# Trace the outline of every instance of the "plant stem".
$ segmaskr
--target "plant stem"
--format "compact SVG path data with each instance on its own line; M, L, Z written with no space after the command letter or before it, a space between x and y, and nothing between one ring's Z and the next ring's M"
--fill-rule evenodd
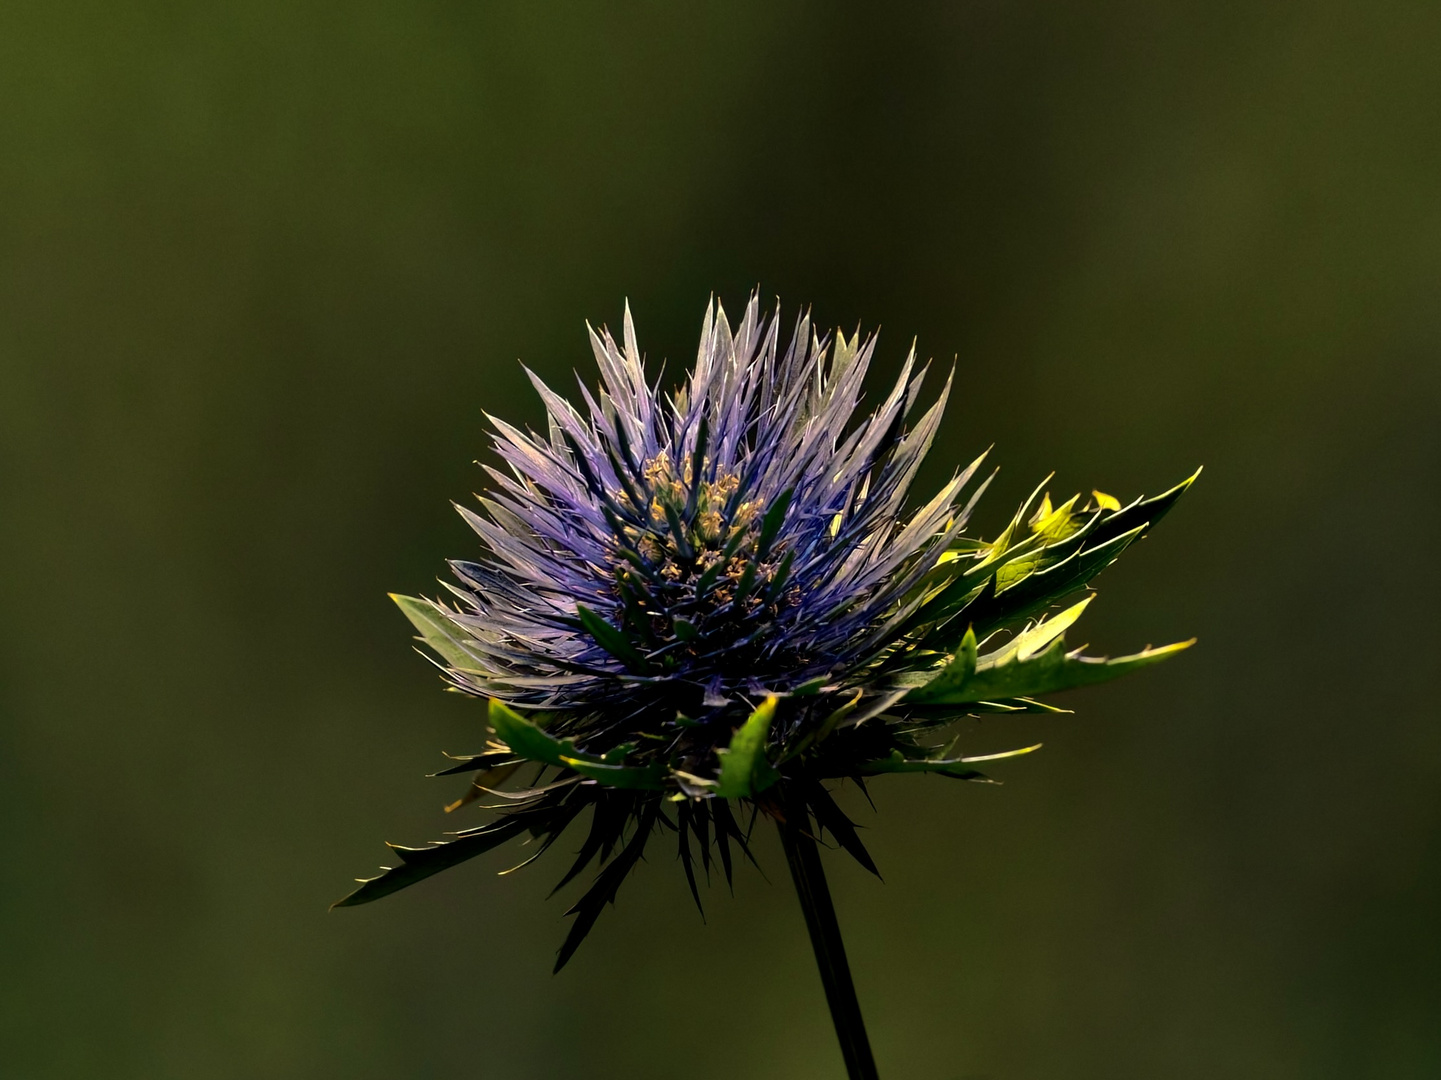
M803 802L791 801L787 809L787 821L778 822L783 845L805 919L842 1053L850 1080L879 1080L846 957L840 930L815 839L807 833L808 815Z

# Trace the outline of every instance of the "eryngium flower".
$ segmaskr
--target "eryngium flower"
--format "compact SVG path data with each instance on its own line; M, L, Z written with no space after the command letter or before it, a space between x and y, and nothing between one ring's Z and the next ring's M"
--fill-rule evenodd
M509 471L486 467L494 485L477 512L460 508L485 549L474 561L453 561L449 603L396 596L454 690L488 699L494 737L486 749L437 774L477 772L465 802L487 795L501 799L495 820L423 848L394 847L401 861L339 903L371 901L517 837L528 836L537 856L588 810L590 827L563 885L594 861L601 872L569 913L577 917L555 967L567 961L659 827L677 835L680 860L699 905L695 862L709 872L713 851L729 879L734 850L749 855L747 818L802 816L805 831L827 833L870 870L875 866L827 788L835 780L914 771L983 782L979 763L1036 749L967 757L943 731L968 714L1057 711L1036 696L1107 679L1167 657L1189 642L1108 661L1066 650L1061 636L1090 600L1051 613L1160 519L1191 482L1125 507L1100 492L1053 506L1039 488L996 540L968 538L964 527L985 483L973 484L981 459L955 474L928 502L906 512L908 490L939 426L952 380L913 422L927 372L910 354L892 391L872 414L856 416L875 339L818 336L803 315L782 348L778 315L763 317L754 295L734 330L718 304L707 308L694 369L672 397L648 380L627 308L622 343L590 331L603 385L578 409L530 375L549 413L547 434L526 433L494 417L495 448Z

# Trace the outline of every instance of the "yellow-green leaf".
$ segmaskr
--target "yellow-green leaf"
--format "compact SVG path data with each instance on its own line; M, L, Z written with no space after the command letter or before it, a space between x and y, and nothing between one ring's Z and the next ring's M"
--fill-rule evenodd
M452 667L461 670L478 670L478 661L464 648L465 637L464 632L446 617L443 609L433 602L419 598L395 594L388 594L417 631L423 642Z
M973 629L969 628L949 663L927 683L910 691L904 700L911 703L925 703L959 691L975 671L977 659L977 641Z
M1137 669L1165 660L1193 644L1193 640L1154 649L1149 648L1137 654L1111 659L1081 656L1077 653L1067 653L1063 642L1057 639L1045 650L1024 660L1012 656L1003 662L987 665L983 657L973 677L959 691L931 700L927 704L955 704L1034 696L1107 681Z
M721 767L714 794L728 798L740 798L749 797L769 787L779 777L765 757L765 748L778 703L776 696L769 696L752 713L734 735L728 748L721 752Z

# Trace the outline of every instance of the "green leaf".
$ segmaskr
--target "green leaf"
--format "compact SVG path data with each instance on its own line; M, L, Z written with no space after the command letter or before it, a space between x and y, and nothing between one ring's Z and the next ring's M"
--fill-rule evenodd
M1113 496L1095 489L1092 489L1092 496L1097 505L1100 509L1112 511L1118 511L1122 508L1120 501Z
M984 636L1001 627L1028 617L1081 588L1108 566L1130 545L1144 534L1145 526L1139 526L1096 546L1077 550L1061 561L1056 562L1009 585L1004 592L984 590L960 612L957 618L967 620L977 628L978 635Z
M1043 651L1023 659L1008 650L981 659L972 678L960 690L929 700L927 704L938 705L962 704L1011 698L1029 697L1107 681L1132 671L1162 661L1194 644L1193 639L1155 649L1148 648L1137 654L1111 659L1080 656L1079 651L1067 654L1063 641L1057 640Z
M733 736L728 749L721 751L721 767L714 794L727 798L746 798L764 790L780 778L765 756L764 752L777 706L777 698L772 695L759 705Z
M660 765L644 766L621 766L568 757L563 757L564 766L586 777L615 788L637 790L662 790L665 771Z
M1047 566L1052 560L1046 547L1035 547L1023 552L1018 545L1013 556L998 564L995 569L996 593L1003 592L1028 577ZM1043 542L1041 537L1032 537L1032 543Z
M1117 511L1101 514L1096 540L1107 540L1139 525L1149 529L1161 520L1199 477L1202 469L1198 468L1192 475L1160 495L1147 499L1140 499Z
M466 638L462 630L445 617L444 609L432 602L424 599L396 594L388 594L417 631L424 643L452 667L460 670L479 671L478 661L464 647Z
M1077 522L1078 515L1074 513L1074 507L1079 498L1078 494L1054 510L1050 510L1048 497L1044 506L1045 512L1037 514L1030 524L1032 532L1051 542L1060 541L1076 532L1081 526Z
M1079 617L1094 599L1092 595L1049 619L1045 619L1018 635L1003 649L992 655L999 658L994 662L999 664L1001 655L1025 661L1062 635Z
M331 908L360 905L384 897L452 866L493 849L506 841L527 831L530 826L525 817L504 817L488 825L459 834L453 840L439 842L420 848L387 844L402 860L397 867L385 868L380 876L362 881L357 889L333 904Z
M1030 714L1072 715L1074 710L1063 708L1030 697L1017 697L967 703L959 705L935 704L909 705L906 710L906 717L932 727L947 724L963 716Z
M812 696L816 694L831 681L829 675L822 675L809 680L790 691L791 696Z
M490 699L489 720L496 732L515 754L530 760L573 771L587 777L617 788L657 790L663 786L664 768L658 764L647 766L623 766L610 758L624 757L625 747L601 757L579 751L571 739L557 740L498 700Z
M917 591L927 596L903 632L925 631L924 646L949 650L950 627L972 623L981 638L997 627L1018 622L1085 584L1160 520L1198 477L1200 471L1161 495L1112 510L1116 501L1108 496L1096 510L1075 513L1074 500L1036 520L1039 531L1012 542L1022 522L1046 482L1036 489L1001 536L971 557L960 556L944 561L926 576ZM1067 518L1064 529L1060 528L1062 510Z
M769 552L770 546L780 528L793 496L793 489L787 489L778 496L764 515L758 540L756 558L761 561L765 560Z
M513 838L527 834L542 840L540 851L552 844L583 809L593 803L590 799L571 797L575 787L567 787L542 793L538 802L506 813L488 824L450 834L452 839L434 842L424 847L409 847L393 844L387 845L400 859L398 866L385 868L379 877L361 881L360 886L331 907L354 906L375 900L422 880L452 866L486 852Z
M611 625L586 605L577 604L577 614L584 628L604 650L627 665L633 671L643 674L648 668L647 661L624 632Z
M973 628L968 628L951 661L928 682L911 690L904 699L908 703L922 704L959 690L974 673L977 661L977 641Z
M1053 477L1053 473L1045 477L1017 511L1009 525L989 546L987 553L983 558L982 565L993 564L1012 547L1012 538L1021 527L1032 504Z
M999 753L952 758L942 756L913 759L906 758L899 749L892 751L889 757L866 763L857 770L862 775L874 775L889 773L935 772L955 778L988 782L988 777L971 767L972 764L1016 757L1041 749L1041 743L1026 747Z

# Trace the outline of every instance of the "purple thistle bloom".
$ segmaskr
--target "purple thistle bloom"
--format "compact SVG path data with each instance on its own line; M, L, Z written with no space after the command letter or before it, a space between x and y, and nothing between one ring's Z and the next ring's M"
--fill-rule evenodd
M874 871L851 823L831 799L826 782L895 772L934 772L959 779L987 779L935 735L958 718L983 712L1058 711L1035 695L1103 680L1169 656L1185 644L1108 661L1065 651L1061 635L1090 599L1047 617L1056 602L1079 590L1163 515L1191 482L1126 507L1098 491L1084 508L1033 495L998 539L986 543L962 534L978 495L978 458L925 503L907 511L909 490L941 420L952 379L927 409L917 407L928 371L910 354L894 387L873 413L857 417L875 339L818 336L803 315L783 347L778 315L763 316L754 294L734 330L718 304L707 307L695 367L673 397L648 381L627 307L622 341L590 331L602 384L594 394L581 384L579 409L531 376L549 414L547 434L525 433L494 417L496 450L509 471L486 467L493 484L478 513L460 509L484 546L474 561L453 561L449 603L396 597L456 690L488 699L496 741L444 772L477 772L469 797L499 793L507 804L493 821L423 849L397 848L402 864L363 884L340 904L372 900L525 833L544 851L587 809L591 826L566 882L595 860L601 873L570 913L578 917L556 963L563 966L659 827L676 833L683 866L699 905L694 862L708 871L714 853L730 877L733 849L749 856L748 837L731 804L834 839ZM535 774L521 791L498 791L530 761Z
M448 671L457 688L523 709L582 710L586 737L619 744L642 732L674 738L677 710L720 739L683 738L697 774L715 766L714 751L768 693L786 694L817 680L842 683L884 652L904 595L937 560L966 518L955 500L976 464L903 525L898 513L941 417L950 384L910 432L904 427L927 373L914 374L914 355L881 408L856 424L853 419L875 342L817 339L804 317L783 352L776 319L762 320L754 297L734 333L719 307L708 309L695 368L683 391L665 403L646 380L627 309L623 348L606 333L590 335L605 386L596 398L583 387L584 415L531 375L550 415L549 438L528 435L495 418L496 449L513 473L489 469L496 490L482 501L486 515L460 510L490 549L482 562L453 562L459 611L441 613L465 633L460 643L473 663Z

